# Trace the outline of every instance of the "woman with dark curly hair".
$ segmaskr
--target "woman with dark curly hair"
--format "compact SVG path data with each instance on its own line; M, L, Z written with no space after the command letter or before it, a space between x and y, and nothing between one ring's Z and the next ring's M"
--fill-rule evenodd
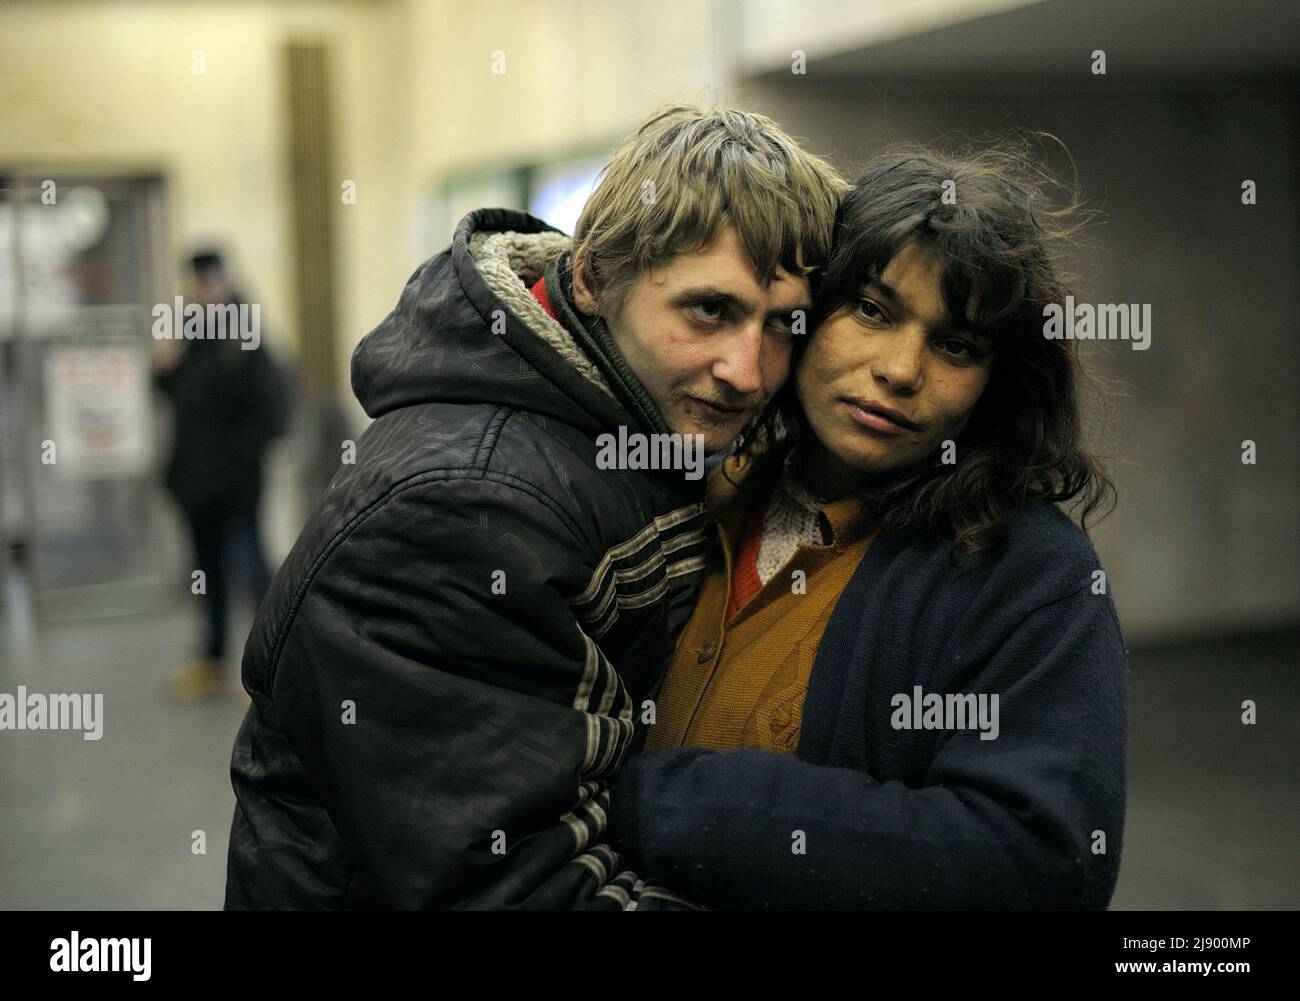
M1080 396L1087 383L1073 341L1044 337L1044 312L1067 295L1060 252L1078 232L1078 199L1052 200L1059 186L1028 154L1005 148L954 156L916 150L872 163L839 209L832 258L819 278L807 339L801 337L795 377L708 485L717 531L699 601L657 698L643 753L629 758L611 791L611 841L642 878L672 887L708 908L1106 908L1114 889L1120 857L1125 795L1125 649L1104 573L1085 533L1057 505L1076 505L1082 522L1114 505L1112 484L1083 441Z

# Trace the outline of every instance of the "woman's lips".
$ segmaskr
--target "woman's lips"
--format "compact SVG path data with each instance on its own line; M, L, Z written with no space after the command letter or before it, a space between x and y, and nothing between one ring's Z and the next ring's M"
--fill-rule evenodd
M904 434L913 430L877 412L865 409L861 405L845 399L844 404L850 417L861 426L870 430L886 434L895 435Z

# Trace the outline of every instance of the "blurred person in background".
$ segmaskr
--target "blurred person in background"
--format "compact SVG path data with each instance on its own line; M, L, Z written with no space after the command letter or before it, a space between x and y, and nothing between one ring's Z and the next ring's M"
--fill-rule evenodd
M169 677L166 690L177 703L192 703L237 691L226 670L228 604L235 571L242 572L259 607L271 580L262 548L258 525L264 451L271 440L285 432L289 407L287 388L279 370L258 338L255 349L248 349L251 341L235 336L217 337L207 306L239 305L245 301L230 284L220 253L209 251L196 254L189 262L191 277L184 301L205 307L198 336L179 336L157 342L156 384L170 399L174 417L172 446L164 483L181 508L189 528L196 568L204 574L205 629L200 649L192 659Z

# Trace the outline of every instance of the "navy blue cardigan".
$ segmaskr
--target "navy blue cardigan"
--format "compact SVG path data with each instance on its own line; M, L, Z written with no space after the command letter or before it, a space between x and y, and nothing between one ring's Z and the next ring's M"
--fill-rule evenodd
M611 788L610 839L631 868L644 878L680 891L708 908L1063 908L1104 909L1110 901L1119 868L1125 803L1126 669L1122 632L1096 554L1081 531L1053 505L1038 501L1010 516L1005 546L954 568L950 545L913 535L879 536L870 547L833 611L815 659L795 757L748 748L717 752L692 747L632 755ZM919 684L923 692L999 695L999 736L983 741L977 729L898 729L897 695L913 696Z

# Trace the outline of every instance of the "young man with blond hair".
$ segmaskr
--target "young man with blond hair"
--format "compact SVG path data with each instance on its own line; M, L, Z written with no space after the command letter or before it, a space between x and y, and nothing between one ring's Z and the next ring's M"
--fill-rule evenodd
M231 760L237 803L230 842L227 908L486 908L615 909L691 906L626 869L604 839L609 782L633 746L696 594L704 552L703 480L683 468L650 468L631 454L600 463L601 441L694 440L705 453L723 452L787 378L793 338L811 299L807 275L827 258L842 181L828 164L804 152L768 118L733 110L706 111L679 105L659 110L616 152L570 238L523 212L484 208L462 219L451 246L415 271L395 308L353 353L353 388L373 421L338 474L273 583L245 649L243 681L253 699Z

